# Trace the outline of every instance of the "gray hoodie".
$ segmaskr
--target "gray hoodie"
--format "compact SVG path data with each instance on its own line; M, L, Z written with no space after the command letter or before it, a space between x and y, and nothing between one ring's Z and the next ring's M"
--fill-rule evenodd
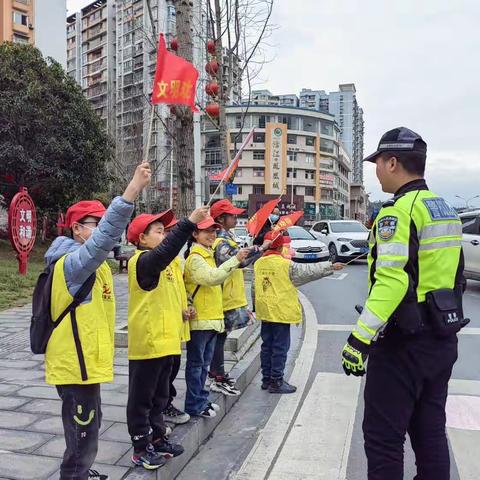
M116 197L111 203L101 221L88 240L82 244L68 237L62 236L56 238L45 254L45 260L47 267L65 255L69 254L65 260L64 273L69 293L73 296L89 276L96 271L101 264L107 259L109 253L118 242L129 221L135 206L121 197ZM91 300L89 295L86 300Z

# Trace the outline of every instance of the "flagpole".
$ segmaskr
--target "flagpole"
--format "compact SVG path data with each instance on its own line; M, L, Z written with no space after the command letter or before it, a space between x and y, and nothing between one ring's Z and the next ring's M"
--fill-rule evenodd
M144 153L144 162L148 162L150 146L151 146L151 138L153 127L153 123L155 112L155 104L151 104L151 109L147 139L146 151Z

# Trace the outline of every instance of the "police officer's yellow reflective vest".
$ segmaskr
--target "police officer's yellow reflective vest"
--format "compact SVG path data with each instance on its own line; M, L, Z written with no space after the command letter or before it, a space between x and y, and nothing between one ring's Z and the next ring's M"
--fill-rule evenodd
M255 291L255 310L257 318L262 321L284 323L297 324L301 322L302 318L301 306L298 297L298 291L290 279L289 273L289 269L291 261L284 258L280 255L273 254L262 257L254 263Z
M243 270L237 268L225 281L223 285L223 309L226 311L244 307L248 304L246 296ZM226 241L233 248L238 249L239 247L232 239L228 239L221 237L223 238L217 238L213 246L214 251L222 243Z
M137 250L134 255L129 261L128 275L129 289L128 320L128 359L133 360L149 359L181 354L181 340L184 327L182 313L184 305L177 279L171 263L160 274L158 285L151 291L142 290L137 279L137 261L145 251Z
M362 313L353 332L356 338L368 344L393 316L399 322L418 311L428 292L444 288L453 289L459 281L459 267L463 262L461 247L462 232L461 223L455 210L440 197L428 190L424 187L401 194L384 204L375 221L370 236L370 253L368 258L369 272L369 295Z
M222 288L220 285L214 286L208 286L202 285L197 291L193 300L193 305L197 313L196 319L190 321L190 330L215 330L221 333L224 329L224 321L222 295ZM213 250L209 250L199 245L195 245L191 248L189 256L186 261L184 274L185 278L185 284L188 295L192 295L198 286L191 280L191 261L194 255L200 255L210 267L216 268L216 266L213 254Z
M74 338L70 314L65 317L61 323L53 332L48 343L45 357L46 379L47 383L55 385L76 384L93 384L113 381L114 334L115 320L115 300L113 290L113 280L111 270L107 263L103 263L96 271L96 278L92 291L91 301L82 304L76 308L75 313L81 347L85 366L86 380L82 380L82 374ZM51 295L51 318L57 318L73 300L67 286L64 274L65 255L55 263Z
M186 290L184 280L181 261L180 257L176 257L171 263L171 267L174 273L182 300L182 309L185 310L188 308L188 303ZM190 339L190 326L188 321L184 321L183 326L181 338L182 342L188 342Z

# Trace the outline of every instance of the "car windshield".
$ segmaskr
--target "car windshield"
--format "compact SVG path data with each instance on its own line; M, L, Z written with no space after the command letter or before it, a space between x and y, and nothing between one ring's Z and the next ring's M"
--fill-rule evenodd
M288 233L292 240L316 240L316 239L313 235L303 228L301 227L292 227L287 229Z
M334 233L359 232L368 232L368 229L359 222L331 222L330 225L331 231Z

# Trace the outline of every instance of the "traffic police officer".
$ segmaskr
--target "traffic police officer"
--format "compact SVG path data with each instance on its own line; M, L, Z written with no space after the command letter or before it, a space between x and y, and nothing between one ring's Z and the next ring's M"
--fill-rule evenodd
M457 331L469 322L463 316L461 299L464 285L461 223L455 210L440 197L429 190L424 179L427 145L418 134L401 126L382 135L377 151L364 160L376 163L376 173L384 192L394 193L394 197L383 205L371 230L369 264L369 294L364 308L342 352L342 362L345 374L364 375L366 361L369 356L364 396L365 404L363 428L369 480L403 480L403 447L407 430L416 456L417 480L448 480L450 471L449 454L445 429L445 408L449 378L457 356Z

